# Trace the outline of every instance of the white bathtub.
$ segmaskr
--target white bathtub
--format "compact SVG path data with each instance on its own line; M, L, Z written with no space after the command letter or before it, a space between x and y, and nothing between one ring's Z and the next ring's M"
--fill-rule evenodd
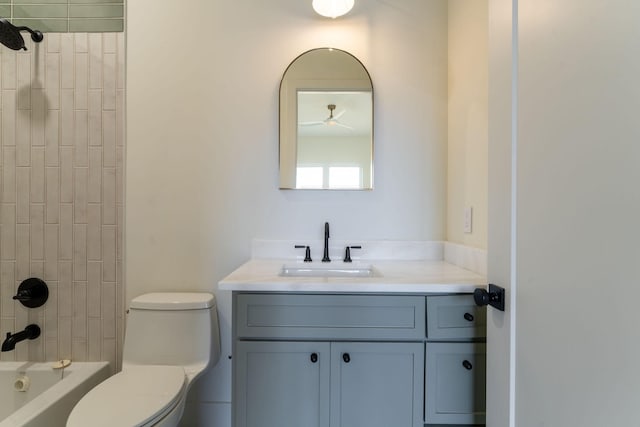
M99 383L109 377L110 371L108 362L75 362L63 369L53 369L51 363L15 362L0 362L0 427L64 427L69 413L82 396ZM26 391L18 391L21 387L25 388L23 377L27 377L29 384Z

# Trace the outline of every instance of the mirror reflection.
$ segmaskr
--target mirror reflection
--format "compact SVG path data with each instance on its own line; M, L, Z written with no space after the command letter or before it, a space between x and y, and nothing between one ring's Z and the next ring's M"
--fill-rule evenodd
M366 70L356 58L346 52L335 49L315 49L298 57L286 70L280 87L280 189L317 189L356 190L373 188L373 98L371 80Z

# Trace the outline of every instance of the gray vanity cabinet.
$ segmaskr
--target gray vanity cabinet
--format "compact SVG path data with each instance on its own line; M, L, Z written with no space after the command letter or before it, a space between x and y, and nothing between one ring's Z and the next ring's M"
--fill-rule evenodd
M484 344L485 310L474 306L471 295L429 296L417 295L297 294L280 293L234 292L233 427L407 427L482 424L484 420Z
M302 426L335 427L423 427L425 306L424 297L412 296L249 294L234 294L234 427L298 427Z
M328 426L329 416L330 346L328 342L286 342L242 341L237 343L234 362L237 366L234 391L235 413L235 426L252 427L280 426L319 427Z

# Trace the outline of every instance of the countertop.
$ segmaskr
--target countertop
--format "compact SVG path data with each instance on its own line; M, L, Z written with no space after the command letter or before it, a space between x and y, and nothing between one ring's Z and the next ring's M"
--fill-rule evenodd
M486 277L444 261L428 261L368 260L363 263L373 265L377 273L374 277L284 277L279 275L284 264L291 265L297 261L289 259L252 259L241 266L219 282L219 289L235 291L272 292L308 292L341 293L406 293L427 294L472 293L476 287L486 287ZM332 266L338 267L344 264L340 261L332 262ZM301 266L306 265L298 261Z

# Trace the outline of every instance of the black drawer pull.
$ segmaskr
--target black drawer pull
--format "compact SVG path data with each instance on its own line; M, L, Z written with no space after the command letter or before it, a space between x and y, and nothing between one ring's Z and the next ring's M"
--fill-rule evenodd
M464 319L465 319L470 322L474 321L474 316L468 312L464 314Z
M351 359L350 360L350 356L349 353L344 353L342 356L343 360L345 363L349 363Z
M464 360L462 363L463 367L468 370L470 370L474 367L473 366L468 360Z
M310 355L310 359L312 363L316 363L318 360L318 355L317 353L313 353Z

